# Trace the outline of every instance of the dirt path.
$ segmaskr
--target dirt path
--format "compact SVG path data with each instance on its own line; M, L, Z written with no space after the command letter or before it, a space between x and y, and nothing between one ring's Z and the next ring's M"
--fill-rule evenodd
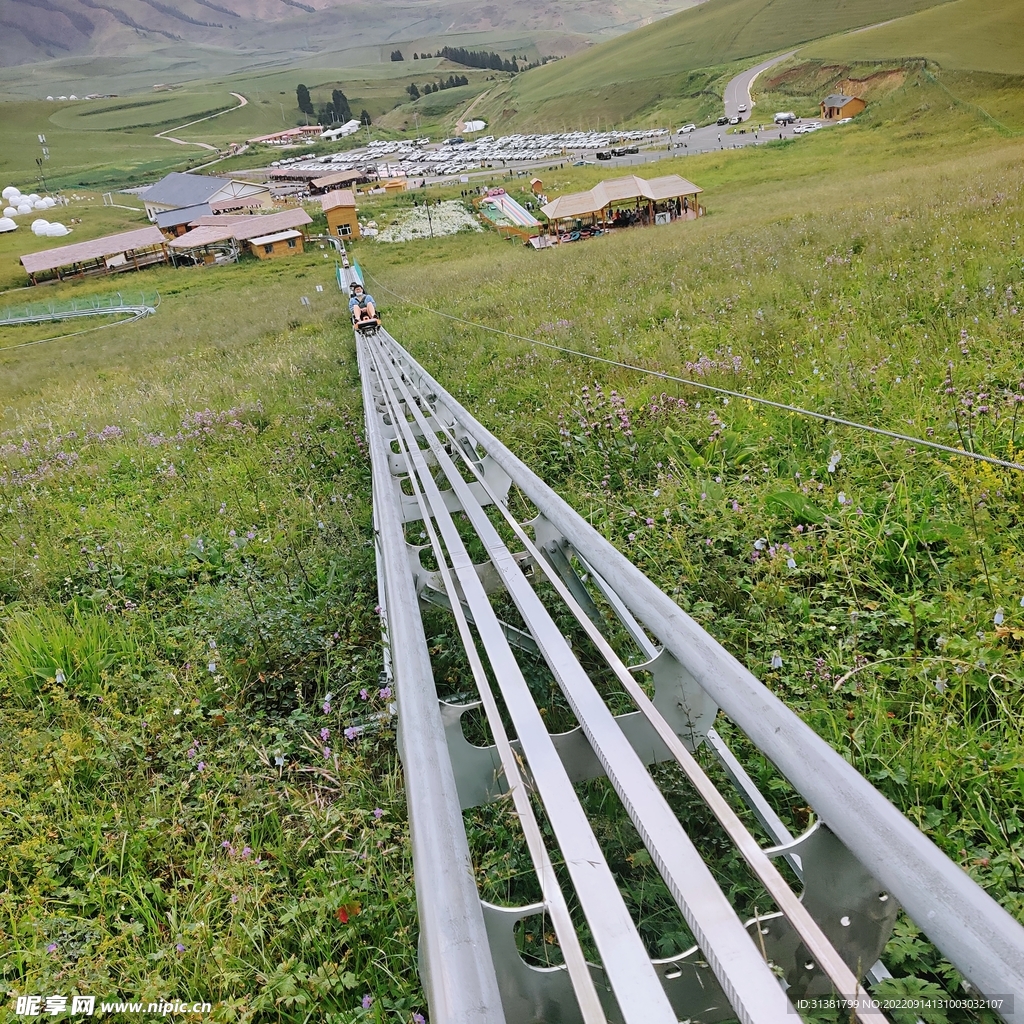
M248 104L248 100L241 94L233 92L229 94L239 101L236 106L195 120L157 134L154 136L181 145L193 145L214 152L218 152L217 147L203 142L191 142L179 139L168 134L172 132L176 132L193 125L220 116L225 113L242 108Z
M456 123L455 134L462 134L464 126L470 115L479 103L482 100L490 93L490 88L477 96L470 104Z

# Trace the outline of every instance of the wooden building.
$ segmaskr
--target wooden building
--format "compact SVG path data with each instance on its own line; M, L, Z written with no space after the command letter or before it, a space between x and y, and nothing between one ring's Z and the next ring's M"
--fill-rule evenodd
M371 175L368 171L356 169L347 169L311 179L309 185L311 193L320 194L343 188L370 182L377 175Z
M258 236L247 240L246 245L251 253L261 259L271 259L303 253L303 235L301 231L293 229L283 231L268 235Z
M663 224L679 219L691 220L703 215L704 211L697 198L703 189L675 174L647 180L634 175L602 181L589 191L561 196L542 207L542 211L562 241L566 232L574 239L581 234L635 225Z
M838 93L826 96L820 103L820 117L825 120L837 120L856 116L866 108L866 101L858 97L853 97Z
M327 220L329 234L345 240L360 238L360 232L357 214L355 197L352 191L348 189L341 189L327 193L321 199L322 208Z
M37 284L48 277L63 280L68 278L107 274L139 269L168 262L168 248L166 239L158 227L151 226L91 240L41 251L22 256L20 260L32 283Z

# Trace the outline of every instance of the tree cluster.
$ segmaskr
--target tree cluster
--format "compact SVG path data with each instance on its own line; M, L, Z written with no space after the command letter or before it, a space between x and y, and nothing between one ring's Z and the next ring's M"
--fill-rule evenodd
M390 58L392 62L404 61L404 57L400 50L391 51Z
M315 118L316 114L310 95L308 88L303 84L299 84L296 89L297 101L298 107L300 111L310 117Z
M515 74L521 69L515 56L511 60L503 59L498 53L485 51L472 51L459 47L445 47L433 54L426 53L420 54L414 52L414 59L425 59L431 57L444 58L465 66L490 70L504 71ZM526 61L525 57L521 60Z

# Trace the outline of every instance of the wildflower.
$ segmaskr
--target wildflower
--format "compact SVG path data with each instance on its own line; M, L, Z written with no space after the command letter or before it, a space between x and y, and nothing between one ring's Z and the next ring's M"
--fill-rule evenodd
M378 820L384 815L384 811L378 807L374 809L373 814L375 819Z
M838 497L838 503L841 505L845 505L849 503L846 497L845 492L840 491Z
M835 473L842 457L840 452L833 452L829 459L828 466L828 473Z
M173 712L174 717L175 716L179 716L183 713L181 708L175 708Z
M320 734L321 740L325 742L329 739L330 733L329 728L325 727L321 729Z
M776 651L773 655L771 661L771 669L774 670L782 669L783 661L780 653Z
M331 705L328 699L323 702L323 713L328 715L331 711Z
M213 660L208 663L208 669L210 674L216 674L216 664Z
M233 893L230 900L231 904L235 904L239 901L239 897L237 893Z
M368 690L366 688L362 688L359 692L360 699L364 701L368 700L369 696Z
M55 676L55 682L59 685L63 684L66 679L64 672L59 668L57 668Z
M344 735L347 740L353 740L357 738L360 732L359 728L351 726L344 729Z
M204 772L206 767L205 761L199 761L197 765L197 770L200 772Z
M56 952L57 948L58 948L56 943L51 942L46 948L47 953L52 953Z
M362 1003L362 1008L368 1010L372 1006L373 1000L371 994L365 994L362 998L361 1005Z
M653 527L654 525L654 519L649 517L645 520L646 525L649 527Z
M629 533L628 536L628 541L632 543L633 542L635 541L635 533Z
M391 687L387 686L379 689L379 696L385 700L389 700L392 696L392 691Z
M1023 596L1020 600L1020 605L1023 609L1024 607L1024 598Z
M275 765L278 767L283 767L285 764L285 757L280 754L275 755Z
M412 1016L412 1024L426 1024L424 1015L415 1012Z
M231 847L230 841L224 840L221 844L221 849L230 849Z
M185 945L179 942L175 947L176 950L179 954L185 952L186 948Z
M995 613L994 618L994 624L998 627L1002 625L1004 621L1004 611L1002 607L998 607Z
M787 561L787 567L790 569L794 569L798 566L794 558L790 557Z
M655 497L659 497L660 495L660 490L661 489L657 488L653 490L653 496ZM413 1015L415 1016L413 1017L417 1016L419 1015Z
M766 538L762 538L757 539L754 543L754 549L758 551L764 550L767 542Z
M325 760L330 758L331 754L331 748L328 746L324 746L323 751L323 756Z
M248 859L252 854L252 849L247 844L241 852L241 857L244 859Z
M732 502L732 509L735 513L741 511L741 507L738 502L734 499Z

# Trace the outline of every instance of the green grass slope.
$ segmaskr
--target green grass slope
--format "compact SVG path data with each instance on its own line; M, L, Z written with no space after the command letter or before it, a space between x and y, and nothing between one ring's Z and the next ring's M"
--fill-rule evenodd
M1024 75L1024 2L1020 0L955 0L949 3L905 17L873 29L815 43L807 49L807 55L825 58L869 60L911 56L935 60L943 69L978 71L1007 75Z
M503 121L534 124L558 122L559 117L601 116L616 122L633 119L667 98L689 96L694 90L688 72L750 58L839 32L932 7L934 0L825 0L811 4L803 0L709 0L705 3L601 45L569 59L528 72L497 93L487 107Z

